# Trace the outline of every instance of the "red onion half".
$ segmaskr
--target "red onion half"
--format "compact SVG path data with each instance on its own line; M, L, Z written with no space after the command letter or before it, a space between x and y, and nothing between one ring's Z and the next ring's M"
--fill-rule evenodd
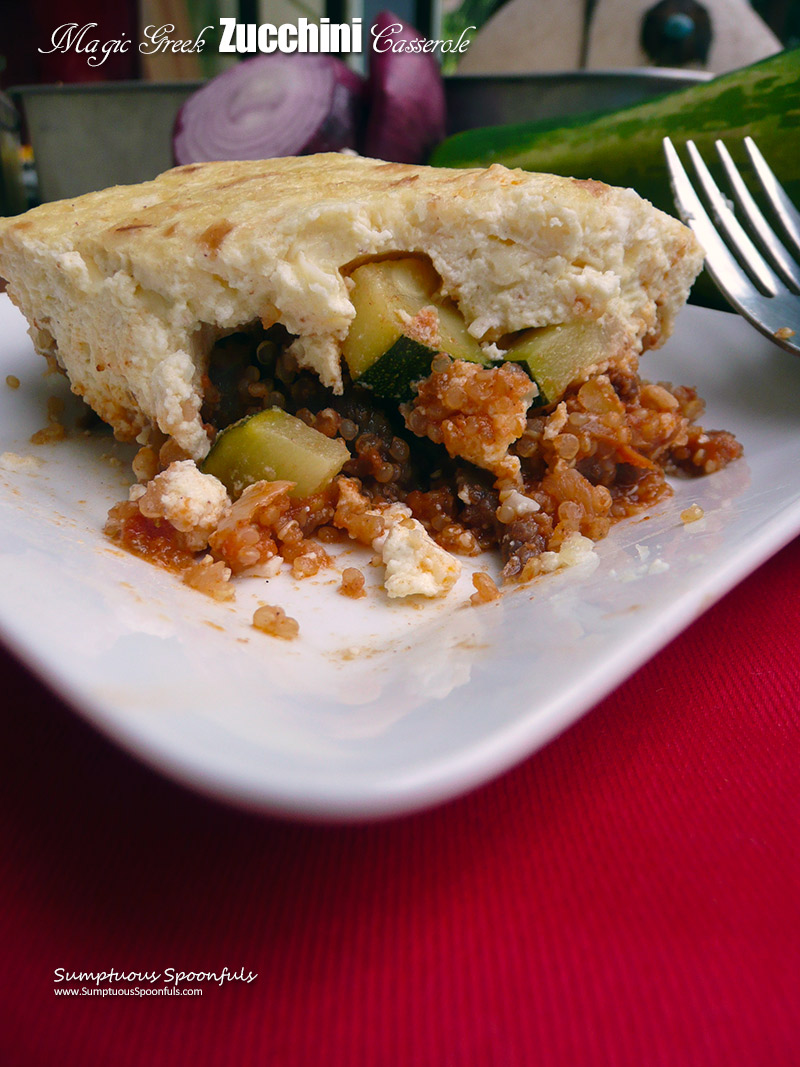
M444 139L446 128L446 109L444 85L438 62L432 52L394 50L425 41L419 32L390 12L381 12L373 22L369 69L370 108L362 151L365 155L394 162L423 163L434 147Z
M261 159L353 148L357 148L362 119L364 83L361 77L335 58L327 55L271 53L245 60L212 79L187 100L178 113L173 132L173 154L176 164L233 159Z

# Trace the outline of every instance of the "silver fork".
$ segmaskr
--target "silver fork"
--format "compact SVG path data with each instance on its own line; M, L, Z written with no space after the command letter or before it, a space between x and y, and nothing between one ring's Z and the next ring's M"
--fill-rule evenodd
M737 206L753 233L753 240L738 219L733 204L722 193L692 140L686 142L686 148L711 211L710 216L694 187L670 139L663 140L676 205L683 221L692 228L706 253L706 267L724 296L753 326L787 351L800 355L800 266L770 225L754 200L723 142L718 139L715 143ZM744 143L770 209L780 222L786 236L800 254L800 215L750 137L745 137Z

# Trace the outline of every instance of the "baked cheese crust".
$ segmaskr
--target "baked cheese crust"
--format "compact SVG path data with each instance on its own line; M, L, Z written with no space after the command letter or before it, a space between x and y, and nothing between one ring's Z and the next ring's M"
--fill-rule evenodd
M19 217L0 220L0 275L8 281L8 293L27 318L36 350L56 357L74 387L121 438L145 441L155 427L198 461L208 452L209 438L200 416L208 352L219 336L252 323L282 323L295 338L291 350L301 366L314 370L328 387L341 391L341 346L355 313L348 294L347 270L370 258L406 252L427 255L467 321L471 333L489 349L508 332L582 319L608 319L618 340L607 362L628 358L665 340L702 264L702 252L691 231L629 190L587 181L505 169L452 170L404 165L338 154L255 161L204 163L176 168L145 184L118 187L38 207Z

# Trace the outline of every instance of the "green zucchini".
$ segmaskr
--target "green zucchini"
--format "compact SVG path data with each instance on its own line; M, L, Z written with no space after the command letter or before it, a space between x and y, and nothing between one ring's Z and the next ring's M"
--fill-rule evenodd
M594 321L574 321L569 323L530 329L519 334L504 354L505 361L519 363L539 386L539 394L533 401L533 408L557 403L572 382L584 377L589 368L606 360L610 350L609 332L601 323Z
M401 402L412 399L414 383L430 376L432 361L436 353L433 349L405 336L400 336L389 349L379 356L364 372L358 379L358 384L372 390L376 396Z
M494 163L531 170L600 180L612 185L631 187L662 210L676 214L661 143L668 134L679 146L691 137L708 160L714 158L713 140L724 137L738 163L747 162L740 142L745 135L753 137L792 199L800 203L800 49L792 49L706 82L619 110L578 115L565 120L551 120L464 131L442 142L429 160L435 166L460 167L484 166Z
M298 498L307 497L326 488L349 458L349 450L343 440L329 438L281 409L275 408L259 412L229 426L218 435L202 466L203 471L216 477L225 485L232 497L238 498L246 487L258 481L290 481L296 483L289 495Z
M445 352L454 358L483 363L489 362L476 339L469 334L464 320L454 303L440 294L440 278L427 260L410 256L402 258L369 262L353 271L351 277L353 284L350 295L356 314L343 347L343 354L352 378L361 385L371 388L376 395L400 401L408 399L413 394L413 384L430 373L431 363L437 352ZM410 321L425 307L433 307L437 311L439 342L434 348L408 335Z

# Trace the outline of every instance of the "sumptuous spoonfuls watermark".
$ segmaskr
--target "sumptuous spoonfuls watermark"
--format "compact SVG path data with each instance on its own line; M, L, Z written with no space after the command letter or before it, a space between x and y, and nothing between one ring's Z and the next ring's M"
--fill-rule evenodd
M53 976L55 996L76 996L202 996L207 986L214 985L220 988L232 985L250 985L258 977L257 973L241 968L233 971L226 966L219 971L185 970L168 967L162 971L121 971L113 968L103 971L74 971L61 967L55 968Z
M213 31L218 38L217 51L222 54L295 53L359 54L364 51L362 18L335 24L325 17L315 22L302 17L295 23L241 23L232 18L222 17L217 26L211 24L202 28L193 39L176 38L174 24L149 25L143 29L143 39L136 42L125 32L119 38L103 39L98 32L99 23L66 22L53 31L48 47L37 48L40 54L65 53L85 54L87 65L100 68L111 55L129 53L136 43L138 52L144 55L201 53L209 43L205 37ZM398 22L382 28L372 27L371 50L380 53L464 53L470 45L469 35L476 27L466 27L457 40L418 38L410 41L403 36L403 26Z

